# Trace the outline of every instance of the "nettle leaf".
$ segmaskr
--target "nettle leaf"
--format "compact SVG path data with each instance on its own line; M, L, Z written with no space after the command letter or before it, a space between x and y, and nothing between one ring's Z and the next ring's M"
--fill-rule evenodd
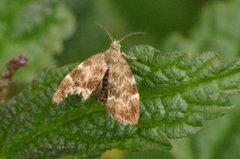
M149 46L138 46L131 49L128 53L130 56L139 58L136 60L130 60L129 63L135 75L140 94L141 104L141 111L140 120L138 124L134 126L128 126L120 124L109 115L104 105L99 103L95 95L85 102L81 102L80 96L71 96L58 106L52 103L52 96L59 83L67 73L73 69L76 65L67 66L57 69L52 68L45 71L34 80L32 86L24 90L23 92L0 107L0 158L59 158L69 156L75 156L79 158L92 157L97 157L103 152L108 149L116 148L125 150L146 151L153 151L170 150L172 147L168 139L181 138L196 133L202 126L202 121L219 117L223 115L232 106L226 94L232 94L239 91L238 86L240 82L240 60L236 60L225 65L222 64L217 56L213 53L206 53L193 58L189 54L181 52L167 53L162 53Z
M70 36L74 29L74 21L72 16L61 1L53 0L30 0L24 1L20 0L14 1L5 0L1 0L0 3L0 70L2 70L6 62L10 59L19 55L23 55L29 58L29 64L14 77L16 82L17 81L23 82L27 81L31 81L34 74L38 71L47 66L54 64L54 61L52 57L54 53L59 52L62 48L63 40Z

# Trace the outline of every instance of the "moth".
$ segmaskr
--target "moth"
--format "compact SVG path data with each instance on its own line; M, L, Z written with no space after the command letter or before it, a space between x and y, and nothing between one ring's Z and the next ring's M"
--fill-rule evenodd
M137 86L133 75L124 57L131 58L122 52L120 42L127 37L137 34L142 34L142 32L137 32L131 33L125 36L120 40L113 40L112 36L103 28L109 36L111 40L110 48L102 53L99 53L87 59L81 63L73 70L65 76L65 77L61 82L58 88L54 94L52 100L57 104L63 101L69 95L77 94L82 96L82 100L87 100L94 92L99 91L99 101L106 105L108 111L115 119L121 123L126 124L133 125L138 123L140 110L139 105L139 95Z

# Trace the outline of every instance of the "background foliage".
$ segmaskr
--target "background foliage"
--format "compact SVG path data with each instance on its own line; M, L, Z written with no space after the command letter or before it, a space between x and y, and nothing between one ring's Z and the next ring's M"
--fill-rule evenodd
M199 54L208 51L213 51L218 53L225 61L229 61L239 56L240 42L240 2L239 0L200 0L196 1L188 0L158 0L160 1L152 0L147 1L141 0L123 0L119 1L115 0L70 0L66 1L48 0L18 0L14 1L0 0L0 69L3 69L5 64L9 58L19 54L26 55L31 59L29 65L23 69L19 70L14 79L11 90L12 94L16 94L27 85L29 85L35 74L51 65L61 66L67 64L81 61L93 54L105 50L109 45L109 40L103 31L96 26L94 22L98 22L107 27L114 37L118 38L129 32L136 31L145 31L150 34L140 37L133 37L122 43L124 52L132 46L140 44L148 44L162 51L170 52L174 50ZM240 152L237 150L240 145L240 130L239 123L240 119L239 96L235 96L232 100L236 106L232 111L225 116L205 123L205 128L191 137L175 140L171 140L174 148L169 152L155 153L144 153L124 152L124 158L145 158L188 159L197 158L202 159L229 158L236 159L240 157ZM122 153L114 150L113 154L122 157ZM103 158L108 158L110 154L104 154Z

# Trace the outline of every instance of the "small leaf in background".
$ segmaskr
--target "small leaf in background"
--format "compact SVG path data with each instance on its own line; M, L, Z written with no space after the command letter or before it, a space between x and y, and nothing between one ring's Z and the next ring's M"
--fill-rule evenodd
M194 57L182 52L166 53L162 53L149 46L139 46L131 49L128 54L138 59L129 62L137 80L141 101L141 114L139 123L135 126L127 126L119 123L109 116L104 106L100 104L94 96L85 102L81 102L80 96L72 96L59 105L53 105L51 99L54 92L58 84L67 73L75 67L75 65L67 66L57 69L48 69L41 74L33 81L33 85L14 98L7 102L4 106L0 107L0 158L62 158L67 156L87 158L95 158L100 156L103 151L115 148L131 151L150 152L159 152L163 150L169 150L173 147L168 139L175 139L184 137L195 133L201 129L203 120L213 119L223 115L232 106L226 94L239 82L240 60L236 60L224 65L220 62L219 57L212 53L207 53Z
M106 151L101 157L101 159L124 159L124 153L122 151L115 149L111 149L113 150Z
M29 65L23 69L18 72L14 78L14 82L22 82L31 81L35 73L40 70L54 64L54 61L52 57L54 53L61 51L62 47L63 40L70 36L74 29L74 21L72 16L66 8L61 1L53 0L34 0L22 1L18 0L14 1L5 0L1 0L0 3L0 70L4 69L3 68L5 63L10 59L20 54L29 57Z

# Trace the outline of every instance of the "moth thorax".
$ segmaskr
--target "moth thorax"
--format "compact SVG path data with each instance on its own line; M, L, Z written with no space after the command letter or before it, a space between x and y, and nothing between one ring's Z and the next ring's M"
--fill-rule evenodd
M118 63L119 61L119 57L120 59L122 55L120 51L121 50L114 50L110 49L106 52L105 56L106 60L108 63L109 64Z

